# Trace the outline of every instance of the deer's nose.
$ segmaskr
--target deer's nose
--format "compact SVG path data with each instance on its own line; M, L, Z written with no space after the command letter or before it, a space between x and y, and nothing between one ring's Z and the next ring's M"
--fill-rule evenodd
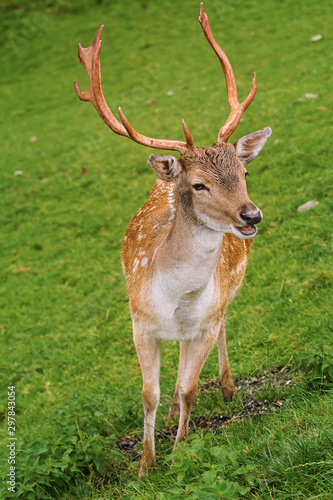
M259 209L256 213L245 212L241 213L240 217L246 224L251 225L257 224L261 222L263 217L262 218L262 213Z

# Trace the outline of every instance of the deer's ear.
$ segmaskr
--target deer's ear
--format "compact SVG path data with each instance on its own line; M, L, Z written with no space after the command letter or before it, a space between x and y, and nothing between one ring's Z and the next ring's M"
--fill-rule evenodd
M151 167L155 172L159 178L167 182L171 182L175 184L178 184L180 180L180 175L182 171L182 166L178 160L174 157L170 155L162 155L154 154L149 157L148 162Z
M245 136L238 140L234 145L237 157L241 160L244 165L249 163L258 155L268 139L272 132L269 126Z

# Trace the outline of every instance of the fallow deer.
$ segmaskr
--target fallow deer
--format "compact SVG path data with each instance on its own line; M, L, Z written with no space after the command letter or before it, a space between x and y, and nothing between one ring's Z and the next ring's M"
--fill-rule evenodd
M165 340L180 340L180 357L176 388L168 418L179 416L179 425L175 445L187 436L190 414L197 392L199 374L212 347L217 341L219 357L219 379L225 399L229 400L236 392L229 366L226 343L225 326L227 305L234 297L241 285L253 239L257 231L256 224L262 220L262 213L249 198L246 186L246 165L258 155L271 133L271 128L267 127L243 137L233 144L227 142L256 93L256 77L254 73L251 91L243 102L239 104L235 78L229 59L214 39L207 16L201 2L199 20L207 40L220 60L225 76L230 114L219 132L217 141L211 147L195 147L189 131L183 119L185 142L150 138L136 132L119 107L120 123L114 116L106 103L101 89L100 58L102 25L90 47L84 48L79 44L79 59L89 75L89 91L81 92L76 81L75 86L78 97L84 101L90 101L106 124L116 133L148 147L180 152L180 160L168 155L152 154L147 161L158 177L147 201L132 219L124 237L122 247L122 264L128 287L129 302L133 326L133 335L143 379L144 438L140 469L141 477L154 462L155 457L154 436L155 417L159 399L160 344Z

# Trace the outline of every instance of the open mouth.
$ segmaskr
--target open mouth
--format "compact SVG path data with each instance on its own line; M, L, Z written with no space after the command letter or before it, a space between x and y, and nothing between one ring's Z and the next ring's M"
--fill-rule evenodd
M256 226L253 225L251 226L237 227L237 228L243 235L248 236L253 236L256 234L257 230Z

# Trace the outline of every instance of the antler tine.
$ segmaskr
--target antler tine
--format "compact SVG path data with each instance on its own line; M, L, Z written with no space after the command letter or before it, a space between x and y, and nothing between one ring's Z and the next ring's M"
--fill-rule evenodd
M81 63L87 72L90 84L88 91L82 92L75 80L75 89L78 96L82 101L90 101L94 106L98 113L111 130L118 134L129 138L138 143L152 148L178 151L182 153L188 148L194 147L192 138L183 120L183 126L186 139L186 142L151 138L145 136L135 131L119 107L119 113L122 124L116 119L107 104L104 97L101 86L100 58L101 42L101 36L104 26L102 25L99 29L94 40L89 47L84 48L79 44L78 49L78 53Z
M207 14L204 11L204 6L202 1L200 5L199 21L202 27L204 33L207 39L220 61L224 72L226 82L228 97L228 102L231 110L228 118L224 125L221 128L218 135L218 142L228 142L228 140L237 127L241 117L254 98L257 90L256 83L256 74L254 73L251 90L247 98L241 103L238 102L238 96L236 83L234 73L231 65L226 55L216 41L212 33Z
M162 139L156 139L147 137L137 132L130 123L122 111L121 107L119 107L118 110L121 120L127 132L129 137L134 141L145 146L158 149L169 150L177 151L183 154L187 147L193 147L193 140L191 144L187 142Z
M189 148L193 148L194 146L193 140L184 119L182 121L183 131L184 129L184 134L186 139L186 143Z
M100 56L101 46L101 36L104 26L103 24L99 29L94 40L88 48L83 48L79 42L78 48L78 55L81 63L88 75L90 85L88 91L82 92L79 87L78 83L75 80L75 89L78 96L82 101L90 101L94 106L96 110L108 127L116 133L123 136L128 137L129 136L126 130L118 121L114 116L107 104L104 97L101 86Z

